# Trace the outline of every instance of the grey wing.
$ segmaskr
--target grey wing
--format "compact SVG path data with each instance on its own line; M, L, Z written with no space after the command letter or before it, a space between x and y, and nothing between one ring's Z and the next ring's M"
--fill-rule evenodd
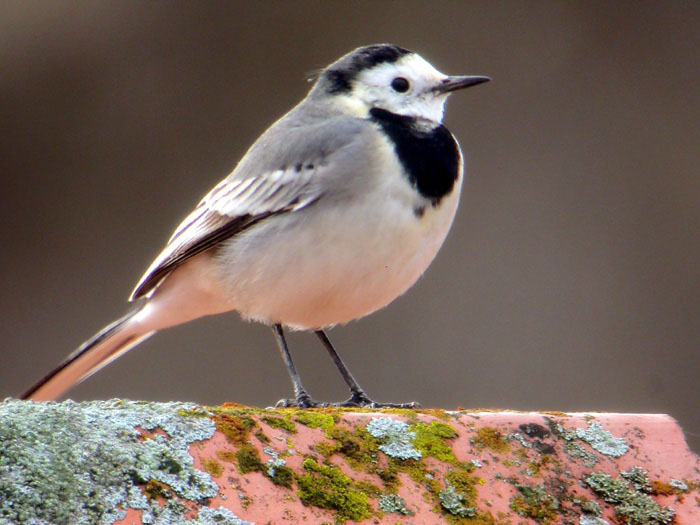
M274 215L293 212L305 208L320 199L328 189L328 179L332 180L336 157L343 158L360 143L366 124L356 119L343 119L339 122L327 121L321 125L298 128L285 128L283 119L256 142L233 172L210 191L177 228L164 249L145 272L132 293L130 301L145 296L152 292L167 275L186 260Z

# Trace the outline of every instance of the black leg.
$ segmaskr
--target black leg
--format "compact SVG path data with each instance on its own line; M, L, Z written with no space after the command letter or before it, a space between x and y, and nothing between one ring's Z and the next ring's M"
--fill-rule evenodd
M363 390L357 382L352 374L344 363L332 344L325 332L322 330L316 330L315 333L325 347L334 363L350 390L353 398L357 397L359 399L368 399Z
M322 404L312 400L304 388L299 375L292 360L291 355L289 351L281 324L275 324L272 328L281 354L286 366L292 382L295 396L295 400L283 399L277 403L276 407L284 407L295 406L301 408L306 408L322 406Z
M325 347L338 370L351 391L351 397L343 403L333 403L334 406L360 407L381 408L420 408L420 404L415 402L399 404L393 403L377 403L370 399L359 385L333 346L331 342L323 330L316 330L315 333Z

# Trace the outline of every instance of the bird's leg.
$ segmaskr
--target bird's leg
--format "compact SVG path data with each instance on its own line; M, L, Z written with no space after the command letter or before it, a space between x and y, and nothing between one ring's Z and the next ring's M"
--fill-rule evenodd
M278 323L272 327L278 347L286 366L292 382L295 396L295 399L282 399L276 405L276 407L289 407L308 408L325 406L325 404L315 401L310 397L303 385L293 362L287 345L282 326Z
M326 334L323 330L316 330L315 333L326 349L338 370L351 391L351 397L348 402L354 401L360 406L372 403L342 360Z
M333 346L326 333L322 330L316 330L315 333L325 347L338 370L351 391L351 397L344 402L331 404L334 406L345 407L393 408L420 408L420 404L416 402L406 403L378 403L370 399L357 382Z

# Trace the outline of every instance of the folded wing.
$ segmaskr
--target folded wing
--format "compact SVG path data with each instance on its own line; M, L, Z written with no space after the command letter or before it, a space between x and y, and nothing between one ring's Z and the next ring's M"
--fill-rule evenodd
M137 284L130 298L132 300L149 295L172 270L190 258L274 215L297 211L312 204L322 197L328 187L326 181L334 176L338 157L346 157L358 144L367 124L359 119L342 119L341 122L330 120L312 128L285 129L283 121L277 128L273 128L254 145L234 171L210 191L176 229L165 248L154 261ZM328 126L334 126L334 133L328 133Z

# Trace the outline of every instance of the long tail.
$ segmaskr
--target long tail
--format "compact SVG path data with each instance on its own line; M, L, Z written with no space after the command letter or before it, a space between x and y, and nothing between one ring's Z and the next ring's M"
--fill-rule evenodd
M105 327L71 354L60 364L24 393L20 399L43 400L52 400L57 398L153 334L156 331L144 331L143 325L132 321L145 305L140 305L126 315Z

